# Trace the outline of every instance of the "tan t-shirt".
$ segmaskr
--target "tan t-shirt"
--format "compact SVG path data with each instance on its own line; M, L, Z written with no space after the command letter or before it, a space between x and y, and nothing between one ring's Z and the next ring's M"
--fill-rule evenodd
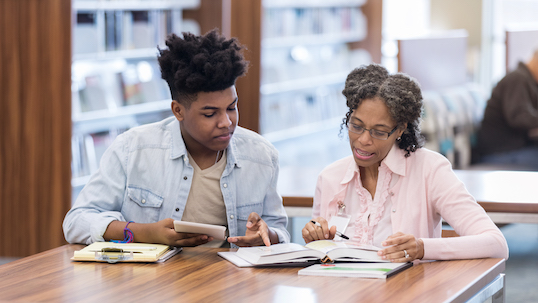
M182 221L194 222L226 226L227 228L227 222L226 209L220 186L220 179L227 163L226 158L226 151L224 151L220 160L211 167L201 170L189 153L188 154L189 160L194 169L193 178L192 183L183 214ZM215 240L203 245L207 247L220 247L228 242Z

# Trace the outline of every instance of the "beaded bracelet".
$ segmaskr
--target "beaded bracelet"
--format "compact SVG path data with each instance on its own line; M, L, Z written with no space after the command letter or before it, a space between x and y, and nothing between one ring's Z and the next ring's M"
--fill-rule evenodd
M132 243L134 239L133 233L128 227L128 226L130 223L134 223L134 221L129 221L123 230L124 234L124 240L112 240L112 242L117 243Z

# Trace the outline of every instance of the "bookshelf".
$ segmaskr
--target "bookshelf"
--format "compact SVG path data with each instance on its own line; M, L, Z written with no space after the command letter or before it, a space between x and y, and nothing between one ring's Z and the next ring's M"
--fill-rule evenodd
M161 79L157 58L157 46L164 47L164 41L169 33L187 31L198 33L199 29L195 23L183 19L184 10L197 8L200 4L200 0L135 0L75 0L71 3L74 18L73 27L72 83L71 87L72 95L72 161L71 165L72 175L71 181L73 201L89 179L90 175L97 170L101 155L117 135L132 127L161 120L170 115L170 93L165 81Z
M228 37L237 37L241 43L247 46L246 57L251 63L247 76L238 79L236 86L240 97L239 110L241 114L240 125L260 133L273 141L302 136L309 133L323 131L328 126L337 126L345 111L345 102L340 95L347 73L355 66L372 61L380 63L381 53L381 0L291 1L235 0L163 1L89 1L79 0L74 2L73 9L75 15L93 13L93 19L86 14L80 25L77 21L73 35L75 44L81 28L83 37L98 42L92 51L73 51L73 101L80 97L80 87L84 86L85 77L77 77L78 71L103 66L110 70L116 67L115 74L121 74L121 68L141 62L148 68L156 56L156 48L141 42L136 48L129 44L129 35L116 34L113 46L107 45L106 22L112 12L122 12L110 20L139 20L159 23L153 27L156 37L164 37L163 32L175 32L190 31L202 34L216 27ZM107 108L106 103L89 111L82 110L80 102L73 102L73 137L78 136L77 144L82 144L86 141L81 136L95 134L102 135L112 125L112 135L142 123L141 118L145 121L160 119L159 115L168 114L168 91L154 94L150 101L126 105L118 103ZM312 30L296 32L290 31L285 33L274 31L274 16L292 13L305 15L291 27L306 27ZM88 177L87 173L73 174L72 185L81 189ZM293 51L295 58L287 70L274 62L288 62ZM308 64L298 61L305 53L313 60ZM92 26L100 30L88 35L83 32ZM147 16L133 16L142 11L148 11ZM196 20L197 27L189 20Z
M291 1L275 0L263 0L262 5L262 22L260 98L259 102L260 112L259 132L274 143L278 141L302 136L338 126L346 111L345 100L341 93L348 73L355 67L375 61L377 56L358 44L366 41L372 34L369 28L369 11L363 9L369 1L363 0L312 1L300 0Z

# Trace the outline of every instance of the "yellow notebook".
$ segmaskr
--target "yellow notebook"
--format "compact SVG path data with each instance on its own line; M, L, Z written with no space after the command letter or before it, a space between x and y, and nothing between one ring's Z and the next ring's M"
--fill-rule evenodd
M78 251L75 251L72 260L77 261L92 261L113 263L122 262L163 262L172 256L180 252L182 248L172 247L166 245L158 244L134 243L95 242Z

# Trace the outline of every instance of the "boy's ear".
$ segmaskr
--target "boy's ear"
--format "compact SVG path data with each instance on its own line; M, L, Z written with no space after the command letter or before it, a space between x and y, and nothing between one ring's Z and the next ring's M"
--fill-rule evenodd
M183 121L185 114L185 110L186 110L184 105L175 100L173 100L171 104L171 108L174 115L178 121Z

